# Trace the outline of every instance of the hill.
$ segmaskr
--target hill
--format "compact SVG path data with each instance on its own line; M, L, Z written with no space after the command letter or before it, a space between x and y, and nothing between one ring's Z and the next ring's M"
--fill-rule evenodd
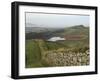
M64 62L66 66L81 65L88 65L89 63L89 54L85 54L86 50L89 50L89 27L86 27L82 25L76 25L78 26L74 26L62 28L54 28L32 27L26 27L25 32L26 30L26 35L25 33L26 39L25 44L26 62L25 60L26 64L26 68L41 67L57 66L64 66ZM49 41L46 40L52 37L61 37L66 38L66 40L53 42ZM66 60L66 63L68 58L69 58L70 55L70 59L73 59L72 56L74 57L74 53L76 55L75 60L72 60L72 64L70 63L71 61L69 60L68 59L69 64L65 63ZM65 57L69 56L68 57L67 59L66 57L64 61L61 61L63 60L57 61L62 58L62 55L63 53ZM56 62L57 64L54 63L55 59L56 57ZM44 59L44 54L47 57L45 58ZM77 54L79 56L77 59ZM50 62L52 61L52 63L48 63ZM77 62L76 60L78 60L78 62ZM80 51L80 56L79 54ZM54 56L55 54L55 58ZM76 61L76 63L74 62ZM81 58L82 56L82 59ZM81 62L82 61L82 64Z
M47 41L47 39L55 36L59 36L63 37L67 35L84 35L86 37L90 36L89 35L89 27L86 27L82 25L78 25L76 26L61 28L57 28L59 29L55 28L45 28L41 27L43 28L39 27L26 27L25 32L26 30L26 39L37 39L35 38L40 39L46 39Z

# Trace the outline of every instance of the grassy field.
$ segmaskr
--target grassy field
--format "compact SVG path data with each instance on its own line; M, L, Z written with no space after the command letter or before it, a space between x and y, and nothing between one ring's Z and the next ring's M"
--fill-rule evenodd
M26 65L25 63L26 67L26 68L41 67L48 67L49 65L42 61L42 55L45 53L43 52L55 50L62 48L67 48L68 49L75 48L79 49L77 48L83 48L87 46L88 46L88 42L82 41L65 41L51 42L46 41L38 39L32 39L30 40L26 40L26 49L25 47L26 55Z
M27 40L26 43L26 51L25 49L26 53L26 68L34 67L38 67L36 66L41 67L42 67L41 60L40 62L41 58L41 54L40 50L36 41L31 40Z
M60 45L58 45L55 43L51 44L53 43L42 41L44 40L26 40L26 50L25 48L26 54L26 68L37 67L41 67L45 66L45 67L49 65L43 63L41 59L42 56L41 55L42 53L48 50L56 49L60 48Z
M25 34L26 39L25 43L26 41L25 46L25 54L26 55L25 59L26 57L25 62L26 68L44 67L48 67L50 65L44 62L46 61L43 61L43 57L45 53L56 51L58 55L59 51L57 50L60 50L60 53L63 48L63 51L70 50L76 52L84 52L84 49L86 52L87 48L89 51L89 27L86 27L82 25L78 25L80 26L75 26L63 28L61 31L61 29L57 29L59 30L53 28L52 30L52 28L50 29L49 27L48 32L46 28L41 28L43 29L36 27L35 30L33 26L33 28L29 28L29 26L26 30L28 31L29 29L32 31ZM56 37L55 36L66 38L66 40L64 41L58 41L54 42L46 41L48 39L52 37ZM76 41L75 39L71 39L70 37L72 36L76 36ZM77 39L77 35L78 37L80 34L81 38ZM71 37L74 38L75 38L75 37ZM69 39L68 38L69 35Z

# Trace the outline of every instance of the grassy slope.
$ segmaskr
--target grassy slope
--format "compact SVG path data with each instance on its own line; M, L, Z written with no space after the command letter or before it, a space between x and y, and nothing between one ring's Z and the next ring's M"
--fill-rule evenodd
M43 56L40 56L44 53L43 52L51 50L54 50L64 47L63 45L55 42L49 42L41 40L27 40L26 43L26 68L39 67L47 67L48 65L43 63L41 60L41 57Z
M64 32L56 33L59 35L81 35L79 34L84 35L88 35L89 33L89 27L77 27L79 28L75 27L68 27L70 28L66 28L65 27Z
M27 69L29 67L38 67L36 66L41 67L42 67L41 60L40 62L41 58L41 53L37 43L35 42L37 41L27 40L26 43L26 65Z
M43 41L35 40L26 40L26 66L27 68L40 67L44 67L49 66L44 63L42 63L41 58L41 53L43 53L46 49L46 51L49 50L57 50L55 49L64 48L62 47L70 49L68 48L85 48L83 47L89 46L89 41L88 43L89 39L88 37L89 33L89 28L82 28L80 27L76 29L77 28L71 27L73 28L66 28L64 32L59 33L55 33L55 34L62 35L76 35L74 34L79 35L80 34L85 35L85 39L83 40L76 40L78 41L72 40L62 41L58 42L60 41L56 42L49 42L45 41L41 40Z
M26 43L26 68L41 67L48 67L48 65L42 62L41 59L42 56L40 56L44 53L43 52L51 50L56 50L60 48L69 48L67 49L72 48L82 48L83 47L84 48L85 47L85 43L78 41L74 42L76 41L63 41L62 43L60 42L49 42L45 41L41 40L43 41L37 40L27 40Z
M83 35L83 40L69 40L61 42L60 43L70 48L74 48L75 47L79 48L82 47L89 46L89 27L81 27L81 25L78 27L76 27L72 26L74 27L65 28L64 32L56 33L57 34L62 36L71 35Z

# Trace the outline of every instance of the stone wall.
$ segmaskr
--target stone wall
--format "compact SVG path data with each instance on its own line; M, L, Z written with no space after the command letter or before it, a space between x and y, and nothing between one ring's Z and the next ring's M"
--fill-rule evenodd
M42 58L43 61L45 61L45 63L49 64L51 66L76 66L89 65L90 55L89 54L89 50L87 50L84 52L80 52L66 51L60 51L54 50L56 51L50 51L46 52Z

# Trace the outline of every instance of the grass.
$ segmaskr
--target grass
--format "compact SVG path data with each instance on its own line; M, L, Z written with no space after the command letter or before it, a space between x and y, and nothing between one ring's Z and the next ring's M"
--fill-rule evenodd
M25 49L26 53L26 67L34 67L32 66L36 67L38 65L40 68L42 66L41 63L40 59L41 61L41 53L37 43L36 42L31 40L27 40L26 43L26 51Z
M88 42L84 41L85 40L81 41L65 41L51 42L46 41L38 39L33 39L31 40L26 40L26 45L25 50L26 48L25 52L26 50L25 54L26 52L26 65L25 63L26 67L27 68L31 68L35 67L33 68L38 67L48 67L49 65L44 62L43 62L42 58L43 54L47 51L60 50L58 49L65 48L70 49L73 48L82 50L79 48L83 48L87 46L88 46Z
M69 48L77 48L75 47L79 48L82 48L83 46L83 48L89 45L88 41L86 40L75 40L77 41L73 40L69 40L60 42L59 43L64 45L68 47Z
M45 64L44 62L42 62L41 58L43 57L40 55L43 55L45 51L56 49L57 49L62 47L64 47L59 44L51 42L47 42L42 40L38 40L36 39L34 40L26 40L26 48L25 46L26 50L25 49L26 53L26 68L39 67L44 67L42 66L47 67L48 65L49 64Z
M34 36L34 33L29 34L25 37L27 38L25 42L26 42L25 45L26 46L25 49L26 56L25 57L25 62L26 68L30 68L41 67L48 67L49 65L44 62L42 56L43 58L43 56L46 52L49 53L47 52L52 52L54 51L59 52L63 51L63 52L67 50L75 51L78 52L76 51L80 52L78 51L85 52L83 51L89 48L89 27L84 27L81 25L78 27L73 27L65 28L64 31L60 32L54 31L51 32L55 35L53 36L57 35L58 36L65 37L67 34L67 36L70 35L68 36L73 35L83 35L83 39L81 40L69 40L63 41L51 42L47 41L40 39L42 40L38 39L34 39L39 37L35 36L37 35ZM45 36L44 33L43 35ZM32 39L27 39L30 38ZM48 35L48 32L47 33Z

